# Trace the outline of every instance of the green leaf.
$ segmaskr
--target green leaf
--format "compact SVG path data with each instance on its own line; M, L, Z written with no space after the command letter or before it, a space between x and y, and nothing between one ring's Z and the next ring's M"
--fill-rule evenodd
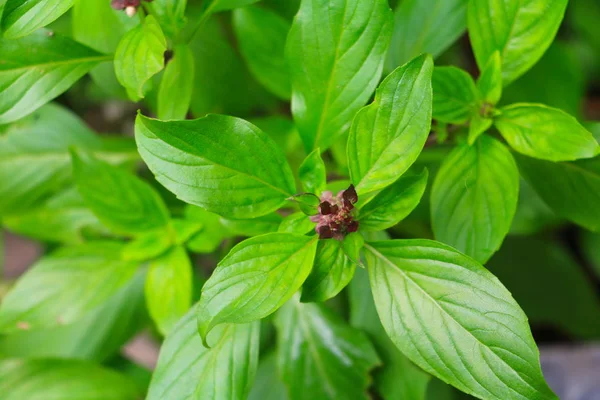
M302 0L300 9L294 20L287 39L286 50L286 58L290 69L292 86L292 112L307 152L319 147L325 151L347 131L355 114L368 100L379 81L392 28L392 15L386 0Z
M582 109L582 100L585 96L586 88L585 66L580 51L568 42L555 41L548 49L542 58L526 73L503 90L502 101L504 105L520 102L531 103L537 103L561 109L573 116L580 117Z
M324 191L327 183L326 168L320 153L320 147L314 150L307 156L299 167L298 172L299 178L303 188L307 192L313 193L319 195Z
M600 235L594 233L588 232L584 232L581 239L581 249L586 259L591 265L593 269L596 276L600 277Z
M349 242L344 246L342 241L333 239L319 240L312 270L303 285L301 300L303 302L323 302L334 297L346 287L354 275L356 268L356 262L360 260L360 251L363 241L359 233L347 235L343 242Z
M166 40L159 24L153 16L148 16L142 24L128 32L121 40L117 48L114 61L115 71L118 80L127 90L129 97L134 101L138 101L143 98L148 88L149 80L164 68L164 54L167 49L167 45Z
M409 399L414 400L424 400L427 387L431 377L407 359L389 339L378 317L369 282L367 269L358 269L354 278L349 285L350 321L351 325L362 330L367 333L374 344L383 362L381 367L374 371L374 385L385 400Z
M145 310L143 287L145 275L144 271L139 271L136 276L101 305L74 322L70 324L41 329L23 330L7 335L0 336L0 355L8 357L39 358L58 358L85 359L99 361L110 359L119 353L122 346L136 333L147 324L147 316Z
M499 280L477 262L449 247L430 240L390 240L371 243L365 246L371 286L379 316L386 331L395 345L410 359L426 371L465 392L483 399L557 399L544 381L539 362L539 354L529 328L526 316Z
M502 61L502 73L505 86L520 76L536 63L553 41L562 20L567 4L567 0L505 0L501 1L485 0L471 0L468 7L468 25L469 35L476 60L479 67L483 69L495 51L499 51Z
M87 0L83 1L76 1L73 7L71 21L73 38L79 42L97 51L107 54L114 54L119 42L126 32L139 24L139 17L130 18L122 11L112 9L110 2L102 0ZM113 63L102 63L90 71L91 77L103 92L120 99L126 99L127 97L124 89L117 80Z
M207 8L212 12L222 11L229 10L242 7L258 2L260 0L209 0Z
M519 198L515 215L512 222L509 234L514 235L531 235L541 231L561 224L561 218L555 214L536 192L530 184L521 176L519 187Z
M359 195L382 189L396 181L414 162L423 148L430 130L432 97L431 80L433 65L431 57L423 55L392 72L381 84L377 90L374 102L360 110L354 119L348 140L347 151L351 178Z
M288 389L289 400L336 399L369 399L367 388L370 382L369 371L379 365L379 359L372 345L364 333L347 325L342 319L323 305L317 304L303 304L294 299L284 306L276 315L276 325L279 337L278 364L281 376Z
M272 351L265 356L261 356L259 363L254 384L247 399L249 400L288 400L285 386L278 376L277 363L277 355L275 351Z
M0 125L15 121L29 114L64 92L83 76L102 61L109 61L113 57L103 55L66 37L56 34L49 35L49 31L42 30L26 37L14 40L0 39L0 51L3 61L0 65L0 90L2 94L0 101Z
M92 131L88 128L71 112L57 105L49 104L35 112L28 118L11 125L7 133L0 136L0 215L21 214L38 206L53 193L65 186L69 181L71 174L71 166L68 148L73 145L92 149L101 145Z
M73 400L93 400L97 399L114 400L136 400L140 394L135 384L124 376L116 372L84 361L66 360L30 360L9 359L0 361L0 391L3 395L3 400L45 400L50 399Z
M221 217L220 220L221 224L231 233L231 236L256 236L268 233L277 232L277 231L283 220L282 216L276 213L272 213L261 217L250 219L228 219Z
M443 162L433 184L431 196L431 210L432 226L436 239L448 244L483 263L499 248L511 225L518 201L519 171L511 154L505 146L498 141L488 136L481 136L474 146L463 144L454 149Z
M600 158L570 162L555 163L526 157L518 156L517 159L521 173L542 199L556 214L588 229L594 231L600 230L600 187Z
M83 200L75 188L69 188L53 196L41 205L33 210L3 217L2 222L5 227L12 231L38 240L73 244L82 242L86 233L106 233L106 230L95 215L85 205Z
M490 260L488 267L507 287L522 307L533 325L547 326L551 325L577 338L594 340L600 336L600 321L597 317L600 313L600 300L597 295L597 291L583 267L577 263L562 245L556 242L531 238L524 240L520 238L508 239L496 256Z
M231 218L252 218L267 214L279 208L295 191L295 184L291 170L282 152L266 134L252 124L237 118L218 115L212 115L195 120L165 122L145 117L140 114L136 120L136 139L140 154L159 182L185 202L200 206L211 212Z
M194 57L188 45L180 45L175 47L173 54L173 58L168 62L160 84L158 95L158 117L165 120L174 119L185 119L190 106L192 95L194 76Z
M483 102L494 105L499 101L502 95L502 63L499 52L495 51L491 56L484 68L481 71L481 73L477 81L477 88Z
M212 341L218 340L211 350L203 346L197 330L196 313L197 307L193 307L178 323L162 344L158 362L148 392L147 400L188 399L210 398L217 400L242 400L246 398L254 377L258 360L258 343L260 326L258 322L250 324L230 324L219 327L210 335Z
M465 71L459 68L450 66L451 67L435 67L432 78L433 94L433 118L439 121L448 123L461 124L466 123L477 106L478 98L478 90L471 76Z
M106 242L91 242L80 246L61 249L37 262L35 266L19 279L17 283L4 298L0 308L0 331L8 333L23 329L45 328L74 322L103 303L131 280L137 268L137 264L119 260L121 244Z
M188 219L183 219L177 218L171 220L171 224L172 242L177 245L183 245L187 243L192 237L203 229L203 224L196 221L192 221Z
M210 278L203 287L202 294L198 307L198 328L204 342L210 330L218 324L251 322L266 317L278 309L301 287L311 270L317 246L317 239L290 233L272 233L248 239L235 246L227 256L220 262Z
M54 21L71 8L75 0L7 0L2 15L2 27L4 38L12 39L28 35L36 30L49 24Z
M223 240L229 236L229 231L220 220L220 217L216 214L211 213L199 207L189 205L185 209L185 216L187 220L196 221L202 223L202 230L191 237L189 241L186 244L189 249L193 252L200 253L210 253L216 250Z
M403 0L397 7L395 13L394 28L387 58L387 68L391 70L424 53L430 53L434 59L443 52L463 34L466 29L467 23L466 13L468 0Z
M229 38L230 32L225 31L218 18L209 18L199 30L190 46L195 58L195 75L191 109L194 115L198 117L204 116L208 113L217 113L235 115L248 115L252 109L256 108L261 96L264 96L265 92L259 92L260 86L252 81L250 74L245 68L244 62L238 52L233 48Z
M191 305L192 289L192 265L184 247L176 246L160 257L151 261L145 287L146 301L150 315L161 333L166 336L171 331L178 321L189 309Z
M254 6L236 9L233 13L233 24L242 56L255 78L266 88L274 94L283 99L289 99L291 95L291 86L289 73L285 58L285 44L287 35L291 24L284 18L269 10Z
M169 36L174 37L185 24L186 20L185 15L187 0L154 0L151 4L147 4L144 6L149 8L159 21L165 32Z
M394 183L379 193L370 201L364 206L360 208L358 216L359 226L361 231L366 231L371 230L375 231L387 229L395 225L408 216L416 207L419 203L425 191L428 179L428 171L425 167L419 174L403 176Z
M159 256L166 252L170 248L174 241L172 235L170 235L167 229L164 230L160 229L142 233L131 241L124 245L122 253L122 258L127 261L136 261L140 262L150 260Z
M469 122L468 139L468 143L471 147L477 139L491 127L493 123L493 119L481 116L480 110L475 110L471 117Z
M278 232L284 232L297 233L303 235L313 231L315 227L315 223L311 221L309 216L308 216L302 212L296 212L285 217L282 221L278 229Z
M141 233L164 227L169 223L169 213L161 197L151 186L134 175L128 172L93 158L90 154L79 151L72 152L74 174L77 187L85 202L105 225L116 232L131 234Z
M600 154L600 146L589 131L584 128L576 119L563 111L542 105L522 103L501 108L501 113L495 121L495 125L512 148L518 152L531 157L552 161L569 161L584 158L589 158Z

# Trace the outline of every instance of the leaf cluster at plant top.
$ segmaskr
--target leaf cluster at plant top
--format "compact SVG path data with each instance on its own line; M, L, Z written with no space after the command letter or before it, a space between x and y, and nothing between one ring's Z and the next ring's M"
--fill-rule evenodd
M555 240L524 237L571 221L592 232L600 230L600 149L597 125L580 124L581 115L560 86L542 95L532 82L557 86L556 69L578 72L555 39L567 7L567 0L403 0L391 10L388 0L126 0L0 0L0 218L5 229L47 243L50 251L6 290L0 285L0 392L12 399L71 398L150 399L368 399L374 393L385 399L451 399L455 389L480 399L557 399L542 375L538 349L528 322L556 325L575 338L600 337L600 299L572 256ZM137 116L122 112L134 129L134 137L97 134L61 102L80 112L105 101L127 110L127 101L140 102ZM156 369L150 373L117 354L122 345L147 326L162 343ZM574 27L600 50L600 38L576 5ZM598 266L598 235L585 232L582 256ZM471 66L456 42L467 31L474 58ZM600 9L592 0L576 1L598 14ZM442 66L444 60L458 60L465 68ZM568 293L574 311L556 293Z

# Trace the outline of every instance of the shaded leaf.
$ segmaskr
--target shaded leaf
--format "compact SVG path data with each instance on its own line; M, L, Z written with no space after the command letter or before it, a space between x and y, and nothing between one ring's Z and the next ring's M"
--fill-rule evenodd
M341 318L321 304L305 304L293 299L278 312L276 318L276 326L279 334L278 365L281 376L288 389L288 398L292 400L311 399L368 399L367 390L370 380L368 372L379 364L379 360L372 345L364 333L349 326Z
M464 144L457 147L449 154L442 164L433 184L431 196L431 208L432 226L436 239L448 244L483 263L499 248L510 227L516 208L518 199L519 171L511 154L505 146L498 141L488 136L481 136L474 146Z

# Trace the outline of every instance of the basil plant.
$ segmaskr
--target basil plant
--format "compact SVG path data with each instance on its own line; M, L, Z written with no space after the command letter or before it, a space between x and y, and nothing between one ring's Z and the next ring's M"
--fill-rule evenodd
M579 111L570 109L565 92L537 95L522 82L554 83L553 72L567 59L555 40L568 0L152 0L0 0L0 219L5 230L45 243L44 255L19 279L0 282L0 392L3 399L225 400L252 399L295 400L360 399L413 400L461 398L539 400L559 399L542 376L539 352L528 320L563 326L573 338L600 337L600 305L591 282L555 237L534 235L575 223L590 231L600 230L600 147ZM121 348L142 330L160 349L155 365L142 366ZM600 239L584 231L586 259ZM572 293L574 314L559 293Z

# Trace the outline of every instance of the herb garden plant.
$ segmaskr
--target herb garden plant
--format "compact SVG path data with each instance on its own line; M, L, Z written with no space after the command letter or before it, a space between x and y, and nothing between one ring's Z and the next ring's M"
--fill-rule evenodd
M47 243L47 253L15 282L5 282L0 293L0 390L4 399L127 399L172 400L205 399L452 399L460 393L482 399L558 399L545 381L527 315L505 285L535 270L535 261L515 270L513 261L497 262L500 280L484 266L501 248L509 231L529 235L571 222L592 231L600 229L600 148L591 131L561 107L502 98L544 55L553 42L567 8L567 0L404 0L390 4L385 0L187 0L3 0L0 48L0 218L5 229ZM577 338L598 336L598 301L589 282L573 269L571 281L587 309L576 316L522 296L539 321L569 325ZM151 373L117 353L134 334L144 329L161 344L157 366ZM96 134L76 114L110 104L136 137ZM474 59L469 71L435 60L449 60L466 28ZM518 236L528 250L539 239ZM535 271L525 283L535 287ZM540 246L554 247L550 238Z

